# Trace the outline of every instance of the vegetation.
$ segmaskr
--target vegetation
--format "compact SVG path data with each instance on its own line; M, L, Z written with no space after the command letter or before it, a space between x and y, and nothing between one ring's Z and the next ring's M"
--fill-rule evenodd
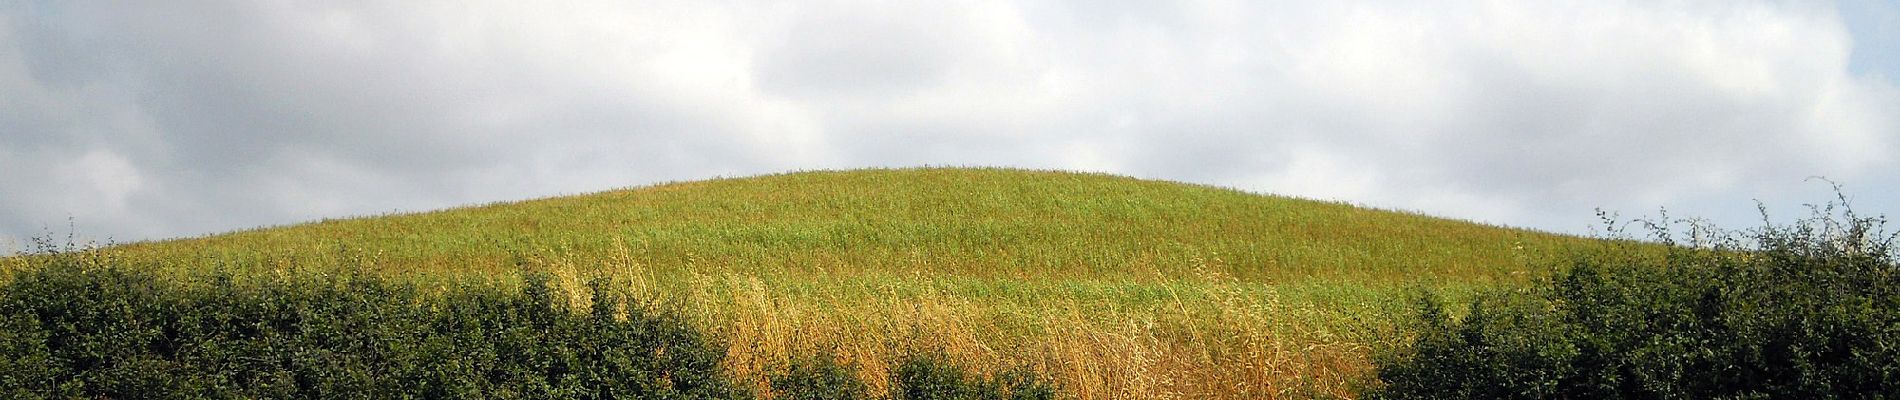
M1013 370L986 378L971 375L940 354L924 354L907 357L896 369L892 380L897 384L891 398L898 400L1046 400L1055 398L1056 391L1054 387L1040 380L1034 373L1024 370Z
M353 398L370 397L893 399L1208 398L1368 397L1381 398L1664 398L1887 397L1900 391L1900 253L1880 223L1832 205L1793 225L1727 233L1692 225L1684 243L1663 223L1651 223L1649 240L1576 238L1213 188L1099 175L988 169L912 169L806 173L694 182L417 214L352 219L86 250L41 243L30 255L0 258L0 397L97 397Z
M1437 301L1422 301L1417 311L1420 326L1411 342L1380 357L1377 374L1384 383L1378 398L1888 398L1900 395L1900 255L1893 236L1882 236L1881 219L1858 217L1844 203L1817 208L1813 217L1791 225L1723 233L1692 225L1691 243L1679 243L1663 223L1650 223L1655 240L1669 246L1662 252L1619 246L1578 255L1568 268L1528 290L1501 291L1472 301L1463 319L1451 319Z
M994 169L905 169L803 173L682 183L426 213L345 219L195 238L114 246L102 252L155 281L203 288L206 273L255 286L325 275L384 282L398 292L416 292L415 304L454 304L466 291L525 294L549 285L550 306L586 317L597 300L590 282L628 304L668 304L667 317L717 340L719 369L736 387L766 397L789 395L798 387L849 387L848 374L874 396L901 392L932 375L913 365L918 348L967 375L948 380L1003 388L1028 375L1075 398L1256 398L1346 395L1372 370L1368 349L1386 345L1403 305L1390 301L1417 287L1458 299L1484 288L1530 282L1538 273L1531 268L1592 240L1200 186L1100 175ZM0 279L20 280L37 274L30 257L0 258ZM837 367L798 367L820 358ZM547 276L546 286L524 277Z
M791 364L787 370L773 376L771 383L772 391L777 394L777 399L788 400L859 400L872 398L869 387L829 355L802 358Z
M295 275L261 280L213 274L191 281L163 280L150 273L78 255L41 255L41 264L9 281L0 292L0 385L8 398L75 397L104 398L615 398L704 399L736 398L745 393L718 368L725 351L679 320L675 312L625 302L601 285L593 285L591 310L575 313L543 275L529 276L521 291L507 292L472 284L439 296L425 296L414 286L358 276Z

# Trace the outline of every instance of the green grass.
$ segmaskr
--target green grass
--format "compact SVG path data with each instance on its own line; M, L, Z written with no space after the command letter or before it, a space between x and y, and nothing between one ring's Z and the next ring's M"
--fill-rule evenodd
M1004 169L923 168L799 173L680 183L413 214L350 218L193 238L128 244L109 249L118 258L172 272L222 268L242 273L312 273L341 267L418 282L509 278L521 269L551 272L569 285L602 275L645 295L685 302L700 314L694 320L730 344L728 364L764 392L770 373L811 352L837 352L878 390L902 351L926 347L974 365L1032 365L1079 398L1200 396L1238 398L1341 394L1366 372L1365 350L1405 292L1421 287L1451 294L1528 281L1538 265L1592 240L1333 203L1255 194L1221 188L1094 174Z
M194 268L207 258L234 263L275 262L328 262L366 256L391 273L487 271L510 268L523 258L556 256L643 264L669 273L690 270L743 272L786 277L914 272L941 276L1169 280L1215 274L1253 283L1335 277L1384 284L1425 278L1504 279L1528 257L1577 240L1566 237L1331 203L1260 195L1219 188L1103 175L997 169L907 169L801 173L683 183L414 214L343 219L188 239L123 245L125 252Z

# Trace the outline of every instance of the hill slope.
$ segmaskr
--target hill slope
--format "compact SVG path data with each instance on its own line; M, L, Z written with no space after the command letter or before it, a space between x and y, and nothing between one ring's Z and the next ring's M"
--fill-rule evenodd
M216 264L243 273L282 273L325 268L361 269L404 279L507 277L521 269L551 271L568 286L604 276L634 294L687 304L697 324L726 341L728 367L766 392L765 378L796 357L823 353L840 359L875 386L883 384L894 356L924 350L942 352L980 369L1024 365L1046 374L1081 398L1254 398L1346 393L1346 388L1365 375L1365 350L1387 323L1391 302L1412 286L1457 290L1525 279L1527 264L1590 240L1323 202L1259 195L1219 188L1103 175L1018 170L929 168L800 173L691 182L414 214L344 219L195 238L124 245L110 250L124 259L185 272Z
M1167 279L1192 275L1195 267L1247 281L1271 281L1309 277L1336 277L1370 281L1493 277L1521 266L1524 256L1577 240L1567 237L1324 202L1251 194L1227 189L1104 175L996 169L906 169L800 173L682 183L415 214L347 219L121 247L128 253L157 260L186 260L214 257L227 261L320 260L356 254L375 254L385 269L484 272L513 266L522 256L555 254L597 261L620 257L667 269L688 265L760 273L861 273L899 270L974 276L1038 276L1087 279Z

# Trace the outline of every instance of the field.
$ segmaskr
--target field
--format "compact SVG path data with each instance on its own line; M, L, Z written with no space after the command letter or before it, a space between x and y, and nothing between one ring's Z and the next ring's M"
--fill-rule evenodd
M896 357L918 351L941 352L984 373L1024 366L1054 380L1065 394L1081 398L1293 398L1352 395L1353 386L1370 379L1369 350L1389 335L1409 293L1425 288L1455 299L1483 288L1529 281L1550 261L1593 240L1331 203L1256 194L1220 188L1095 174L1001 169L922 168L799 173L666 184L591 194L418 213L340 219L193 238L119 245L106 250L115 257L165 273L217 270L243 275L323 274L345 268L433 288L476 278L517 285L522 272L547 272L567 288L600 278L635 296L683 306L692 324L724 343L726 368L759 393L769 393L768 378L800 356L834 354L876 390L883 390ZM568 300L580 307L591 300L578 293Z

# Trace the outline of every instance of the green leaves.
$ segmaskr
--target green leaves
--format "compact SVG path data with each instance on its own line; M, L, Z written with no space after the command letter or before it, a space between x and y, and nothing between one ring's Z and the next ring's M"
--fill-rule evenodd
M775 399L790 400L865 400L873 398L868 386L828 355L818 355L794 361L787 370L773 376L770 380L770 386L776 395Z
M1047 400L1055 398L1055 387L1027 370L1017 369L987 377L974 374L955 364L940 354L925 353L910 356L901 361L892 373L893 392L890 397L895 400Z
M594 309L586 313L570 312L561 290L532 275L520 292L470 284L438 298L421 296L415 287L362 277L303 277L235 282L229 277L210 277L201 282L174 282L115 266L58 261L20 275L0 290L0 393L10 398L59 397L151 398L155 397L280 398L619 398L710 399L742 396L717 366L724 352L671 313L625 304L595 284Z
M1660 257L1633 244L1574 256L1571 266L1532 290L1496 293L1473 301L1464 319L1450 320L1434 300L1423 301L1415 313L1420 320L1408 347L1387 350L1377 358L1378 375L1385 385L1371 394L1381 398L1887 398L1900 394L1900 269L1893 236L1878 236L1880 220L1818 212L1814 218L1789 226L1734 233L1703 247L1672 246Z

